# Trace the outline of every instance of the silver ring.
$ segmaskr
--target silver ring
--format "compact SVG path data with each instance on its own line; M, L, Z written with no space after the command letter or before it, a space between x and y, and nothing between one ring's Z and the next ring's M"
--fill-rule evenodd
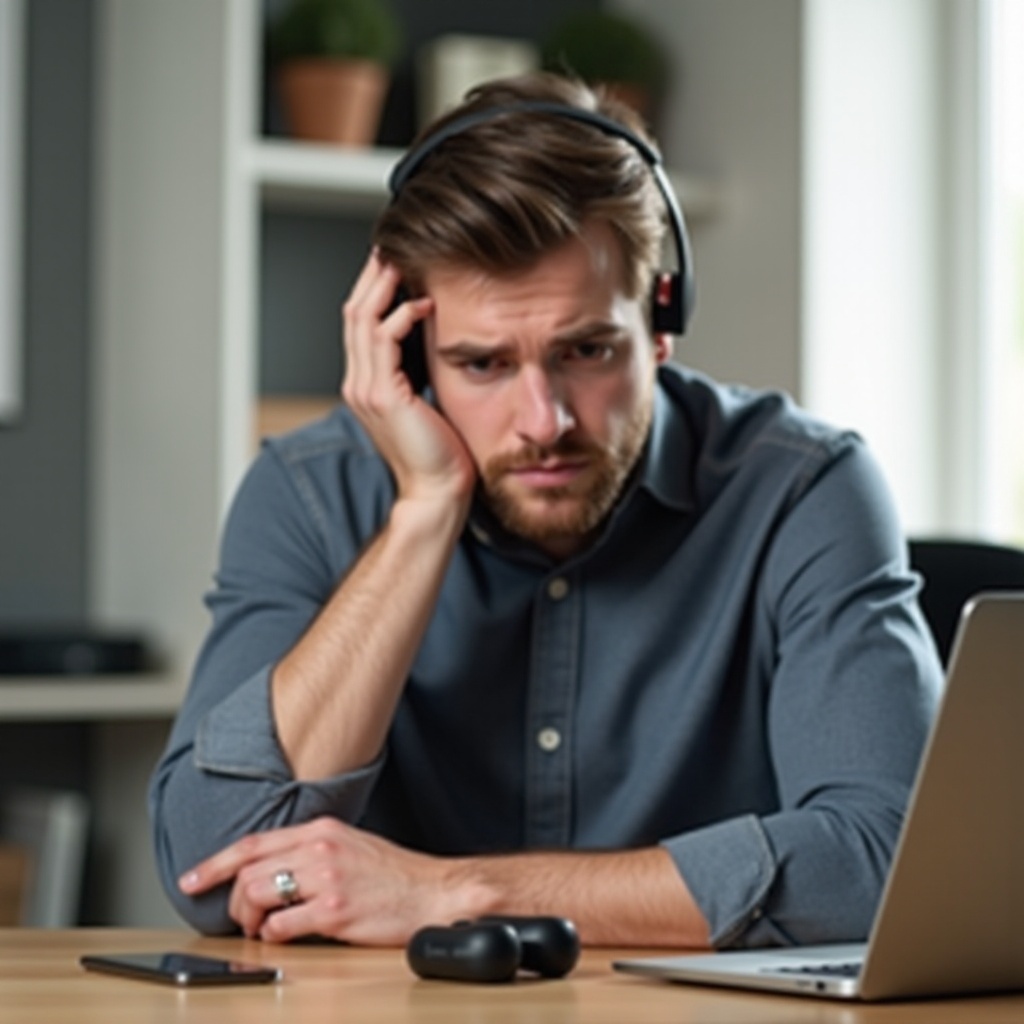
M292 871L283 868L275 873L273 882L275 890L284 904L289 905L299 901L298 884Z

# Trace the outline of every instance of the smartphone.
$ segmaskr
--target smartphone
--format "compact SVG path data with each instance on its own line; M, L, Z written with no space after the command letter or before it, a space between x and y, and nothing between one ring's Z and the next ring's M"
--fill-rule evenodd
M194 986L256 984L280 981L284 975L279 968L238 962L177 952L106 955L87 955L80 958L80 964L84 969L183 987Z

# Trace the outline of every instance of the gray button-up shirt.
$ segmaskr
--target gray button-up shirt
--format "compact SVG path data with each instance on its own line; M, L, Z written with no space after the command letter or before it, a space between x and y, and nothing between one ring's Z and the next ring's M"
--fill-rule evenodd
M268 679L387 517L395 494L390 473L349 411L266 445L241 487L225 530L216 586L207 599L214 618L190 690L150 789L159 867L173 901L185 918L204 931L230 930L225 891L190 899L175 888L179 873L245 833L332 814L420 850L456 854L559 848L595 850L661 844L670 852L721 946L854 939L866 935L890 860L940 681L939 663L919 611L902 535L879 472L858 437L816 423L782 396L720 385L671 365L660 369L652 434L635 478L595 545L557 565L476 508L455 552L380 758L357 772L313 783L295 781L276 740Z

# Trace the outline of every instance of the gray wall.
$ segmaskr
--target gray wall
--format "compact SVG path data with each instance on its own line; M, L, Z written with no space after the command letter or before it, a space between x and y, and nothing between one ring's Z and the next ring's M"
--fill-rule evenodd
M20 423L0 429L0 631L80 622L85 617L86 505L88 462L86 432L90 311L89 247L91 140L92 0L31 0L27 5L27 59L25 175L25 411ZM0 727L0 786L25 785L88 789L90 778L90 727L77 723L1 722Z
M87 483L86 409L90 315L89 237L91 144L92 0L32 0L27 6L28 53L25 228L25 412L21 423L0 430L0 630L25 624L46 625L79 621L85 614L85 495Z

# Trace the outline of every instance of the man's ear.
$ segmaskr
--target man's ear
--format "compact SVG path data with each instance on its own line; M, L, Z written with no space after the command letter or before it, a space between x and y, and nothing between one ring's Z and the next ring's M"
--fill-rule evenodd
M660 365L670 360L674 351L674 335L667 333L655 333L654 340L656 363Z

